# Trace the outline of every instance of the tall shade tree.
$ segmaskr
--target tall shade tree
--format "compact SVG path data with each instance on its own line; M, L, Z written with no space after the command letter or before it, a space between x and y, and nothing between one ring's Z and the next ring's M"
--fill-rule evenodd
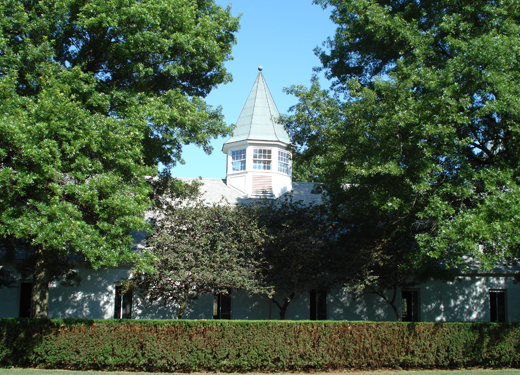
M305 204L301 201L294 201L291 195L285 195L277 200L265 200L243 207L251 211L258 218L258 222L266 231L266 241L262 255L262 263L263 283L265 290L279 310L280 319L284 320L290 303L312 289L326 289L338 286L338 277L342 272L341 267L337 261L335 224L330 221L326 211L318 204Z
M33 317L47 317L49 272L53 259L67 260L70 254L77 254L95 267L108 266L137 260L130 251L132 244L131 230L145 230L144 211L150 206L149 187L143 176L156 174L158 164L162 163L167 169L181 161L182 144L195 143L210 152L209 139L228 133L229 129L223 122L221 111L208 106L203 99L214 86L231 80L223 65L228 60L238 27L238 19L212 1L196 0L109 0L97 1L75 0L5 0L0 2L0 230L0 239L6 246L21 240L34 251Z
M461 265L468 254L487 268L491 268L499 261L517 261L520 256L520 192L519 179L520 63L518 57L520 50L520 5L519 1L451 0L446 1L384 0L317 0L318 4L332 9L332 20L338 25L335 36L317 51L323 65L321 69L333 83L330 91L322 90L315 79L310 88L294 87L288 90L300 99L292 115L284 119L298 150L295 159L303 159L318 181L323 183L339 215L376 211L383 227L381 241L392 241L405 235L417 243L416 251L428 258L445 259L449 265ZM346 182L355 185L358 189L346 189Z
M396 221L403 229L414 225L413 216L407 218L413 221L408 221L404 218L397 218L375 207L357 203L371 199L362 194L371 194L370 190L354 185L348 188L352 190L348 197L344 196L341 206L335 209L330 209L331 215L336 221L336 226L340 229L337 239L340 249L337 253L335 261L342 266L341 283L350 296L356 299L368 294L372 294L379 297L391 307L398 321L403 320L399 291L408 288L414 287L430 279L452 281L455 275L454 270L447 269L437 260L424 257L418 250L417 242L408 229L399 231L395 226ZM339 210L349 214L339 214Z
M178 195L162 200L162 208L156 212L153 220L155 224L148 243L148 253L154 260L152 265L155 271L144 273L136 269L131 278L123 281L126 289L135 288L147 307L160 305L169 306L178 306L177 317L182 319L186 311L197 297L204 294L227 293L229 289L239 289L254 293L264 292L262 285L261 261L265 236L265 230L259 227L254 212L230 205L225 202L209 205L201 199L188 195Z

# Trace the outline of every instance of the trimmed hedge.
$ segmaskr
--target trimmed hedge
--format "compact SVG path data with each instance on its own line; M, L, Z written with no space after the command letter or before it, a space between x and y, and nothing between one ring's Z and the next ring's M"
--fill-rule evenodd
M104 370L122 370L175 372L206 371L286 371L350 369L409 368L515 367L520 367L520 324L466 323L395 323L328 321L215 321L165 320L56 320L0 319L0 366Z

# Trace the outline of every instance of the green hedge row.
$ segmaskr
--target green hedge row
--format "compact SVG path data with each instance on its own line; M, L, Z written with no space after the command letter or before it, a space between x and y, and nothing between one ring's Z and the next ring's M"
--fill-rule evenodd
M345 369L410 368L511 367L520 367L520 324L456 323L397 323L314 321L224 321L76 320L0 319L0 366L106 370L122 370L175 372L204 371L291 371Z

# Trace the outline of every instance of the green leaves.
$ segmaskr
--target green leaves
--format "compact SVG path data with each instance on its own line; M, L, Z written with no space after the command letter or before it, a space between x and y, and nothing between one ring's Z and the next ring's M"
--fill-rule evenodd
M125 122L141 128L146 163L153 166L160 162L170 168L181 159L182 144L194 143L210 151L210 138L228 134L231 128L224 124L220 109L213 109L202 100L216 85L230 81L231 77L224 67L224 62L230 59L231 48L235 41L234 33L238 30L238 19L231 16L229 9L223 9L211 1L195 2L188 0L107 1L86 2L82 0L50 1L28 4L12 1L3 4L1 23L3 37L0 41L3 53L0 69L3 78L12 77L19 80L16 91L22 96L31 96L39 93L41 81L46 77L40 62L53 63L69 71L76 71L75 81L89 80L94 85L86 91L71 81L75 94L91 112L127 120ZM83 79L76 75L80 72L84 74Z
M292 300L313 289L325 289L338 286L338 279L343 272L337 260L340 255L341 248L336 242L338 232L324 208L316 204L305 204L300 201L294 201L291 195L287 194L275 200L265 200L243 207L243 209L250 211L258 218L259 225L266 229L266 239L262 256L263 274L265 278L262 283L272 295L273 301L280 309L280 317L284 320L287 307Z
M168 307L176 303L179 307L178 317L182 318L184 309L191 304L193 295L213 293L227 293L227 288L240 289L255 293L264 291L261 284L262 277L261 258L265 233L259 226L256 218L251 211L238 207L230 206L224 202L218 204L208 205L200 199L184 198L173 199L169 197L162 200L163 204L154 220L155 226L153 233L149 240L150 254L154 259L154 272L143 273L137 269L132 273L136 276L128 281L131 287L138 288L143 298L151 305L161 303Z
M299 88L291 90L301 101L294 108L294 116L283 119L300 152L294 155L295 164L300 160L315 170L314 180L323 183L333 207L338 207L338 215L356 220L352 213L377 212L387 240L392 241L400 237L404 226L423 254L443 258L452 266L459 265L465 255L471 254L488 269L499 261L519 259L516 230L510 225L516 218L519 123L518 108L520 69L517 56L520 46L517 35L520 24L516 2L396 1L317 1L316 2L332 8L332 20L338 24L337 34L326 42L326 49L318 50L326 76L334 82L332 92L322 91L315 82L309 91ZM345 184L355 184L358 188L345 190Z
M84 91L93 90L94 82L78 70L66 70L54 64L41 63L40 95L19 100L15 97L0 104L0 110L7 115L0 122L0 130L4 136L0 142L3 169L0 175L2 236L11 235L35 245L42 245L50 251L58 251L64 256L71 251L87 254L102 243L111 242L105 238L107 225L113 226L111 235L117 235L121 239L113 239L116 253L125 253L131 243L130 231L147 227L143 217L144 210L149 204L147 196L149 188L143 177L152 171L143 166L139 143L141 136L137 129L122 125L120 120L89 112L75 94L80 89ZM113 259L92 259L95 266L119 263ZM131 218L125 223L125 215Z
M35 2L7 0L0 3L0 171L0 240L10 242L17 240L40 249L41 254L64 258L71 254L80 254L95 267L110 266L139 259L132 251L132 231L147 230L144 211L151 206L150 194L153 189L144 177L156 175L158 164L162 163L167 170L181 160L183 144L195 143L210 152L210 138L227 134L231 129L224 124L220 109L210 108L203 99L215 86L231 79L223 64L229 59L239 20L212 1L170 0L122 1L46 0Z

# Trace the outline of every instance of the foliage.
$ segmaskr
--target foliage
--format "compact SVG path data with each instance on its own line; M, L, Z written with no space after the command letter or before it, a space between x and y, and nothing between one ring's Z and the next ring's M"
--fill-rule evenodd
M370 190L360 186L353 185L348 187L348 195L341 191L342 204L336 207L328 206L330 217L335 218L337 227L341 230L338 236L338 243L341 248L335 259L341 266L343 271L341 279L345 288L353 298L359 298L366 294L374 294L380 297L392 307L398 321L401 321L401 310L396 303L396 298L399 290L414 287L430 279L434 279L446 281L454 279L455 270L447 269L437 260L425 257L418 250L418 243L408 229L416 224L407 217L399 218L362 202L370 201ZM341 200L330 193L331 200L336 201Z
M17 240L12 236L8 236L2 243L5 250L1 260L7 267L0 269L0 288L5 287L18 287L18 281L20 278L26 280L32 277L37 261L37 254L31 247L21 240ZM58 253L51 252L49 259L49 263L53 265L48 271L48 278L49 282L53 282L58 281L61 285L66 287L79 286L81 282L81 277L75 268L77 262L82 260L78 255L69 255L65 257L60 257Z
M92 375L87 371L67 370L57 369L59 370L41 369L30 369L14 368L4 369L0 368L0 375ZM475 370L459 369L455 370L461 375L518 375L520 370L516 369L479 369ZM393 372L404 373L405 371L407 375L421 375L422 371L417 371L403 370L401 371L397 370ZM445 375L446 370L441 370L435 371L429 371L430 375ZM115 373L105 375L128 375L131 371L118 371ZM366 371L367 375L373 375Z
M103 1L69 0L65 1L47 0L34 3L20 0L5 0L2 6L2 48L5 52L2 64L2 75L19 81L17 95L31 97L38 93L41 86L36 79L42 75L37 66L42 60L55 62L54 66L91 77L93 88L99 96L91 99L88 91L76 94L79 101L92 112L127 120L126 124L139 125L143 138L140 143L144 144L147 165L155 165L159 162L172 167L180 158L182 144L194 143L210 150L208 143L211 137L225 134L230 130L224 125L220 111L206 105L202 99L218 84L228 82L231 78L224 67L224 62L230 59L231 46L236 42L234 34L238 29L238 19L231 16L229 9L223 9L210 0L189 0Z
M354 369L358 370L395 368L416 369L484 367L518 367L520 363L519 350L520 328L518 324L462 323L382 323L360 322L251 321L107 320L51 320L3 319L0 323L0 366L59 368L82 370L118 370L180 372L206 371L211 372L286 371Z
M175 304L179 306L178 317L182 318L185 310L199 295L211 293L227 293L227 288L240 289L257 293L261 291L260 282L261 278L259 261L264 241L264 232L257 224L257 219L250 212L224 203L208 205L200 198L182 197L170 197L162 199L162 209L158 211L154 218L155 227L148 243L150 255L155 259L153 273L141 273L134 271L135 276L126 282L128 288L138 288L141 296L148 305L161 304L168 306Z
M295 164L301 159L330 195L332 205L354 220L352 213L375 212L382 229L379 243L396 243L404 236L426 258L445 259L450 266L461 266L469 254L489 270L499 261L515 261L519 259L520 227L517 223L520 211L520 197L518 169L520 74L518 55L520 44L518 37L520 10L516 1L467 1L317 0L320 5L332 7L332 19L338 26L336 33L318 52L326 75L334 83L330 91L322 90L315 79L310 88L294 87L288 90L300 99L292 115L284 120L297 148ZM345 189L345 183L356 185L358 189Z
M245 206L244 209L252 211L258 218L259 225L265 228L268 236L265 244L263 273L265 286L274 294L272 298L273 302L280 310L280 319L285 319L286 310L292 300L313 289L325 289L337 285L337 274L342 273L338 267L335 258L335 227L329 220L326 212L321 206L314 204L305 204L301 201L294 201L291 195L285 195L276 200L265 200Z
M132 245L132 238L128 233L133 230L146 228L143 213L149 202L149 189L143 177L152 171L143 166L139 143L141 135L134 127L122 124L122 120L99 114L92 114L79 97L85 95L93 100L102 99L95 91L93 79L77 69L68 70L48 61L39 62L34 83L39 85L38 92L31 96L18 95L21 83L16 80L16 63L9 67L14 71L3 75L0 105L3 115L0 124L2 135L0 142L1 167L0 172L0 237L3 243L21 240L32 249L35 267L32 272L35 276L33 306L35 316L45 315L50 266L53 258L65 260L69 254L82 254L96 267L116 264L134 259L129 250Z
M137 259L130 251L132 244L131 230L145 230L144 210L150 206L150 187L143 176L156 174L158 162L169 168L179 161L182 144L195 143L210 152L209 138L228 133L219 109L210 108L202 99L215 85L229 81L230 77L223 65L229 58L239 21L212 1L174 0L119 1L53 0L32 1L7 0L0 2L0 134L0 242L23 241L34 252L33 314L46 317L50 265L53 259L67 260L70 254L79 254L95 267L110 266Z

